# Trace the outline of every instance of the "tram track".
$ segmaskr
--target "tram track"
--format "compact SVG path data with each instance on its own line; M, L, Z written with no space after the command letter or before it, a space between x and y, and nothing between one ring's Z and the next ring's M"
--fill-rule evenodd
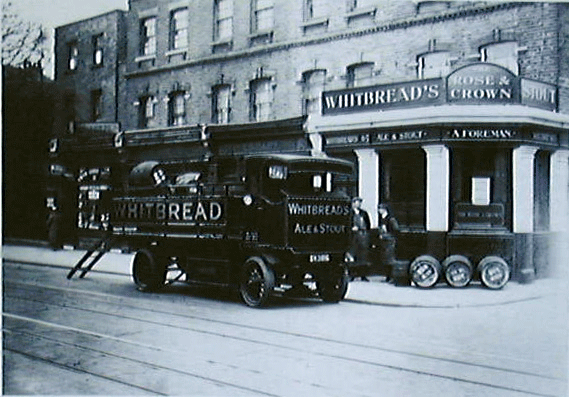
M304 353L304 346L308 341L312 344L321 344L323 348L310 352L324 360L333 360L376 368L381 368L475 385L487 387L491 390L515 392L530 395L549 396L554 394L502 384L495 382L482 381L481 378L498 379L497 372L510 377L530 378L539 383L559 382L563 379L498 366L484 365L427 354L405 351L406 350L336 340L326 337L263 327L231 321L224 321L196 315L146 307L139 299L112 294L83 290L76 288L51 286L35 282L29 283L7 279L5 283L5 296L8 300L9 306L17 307L16 301L26 302L25 306L38 305L49 305L52 309L78 312L84 315L75 314L76 317L84 317L86 312L91 315L124 320L155 327L163 327L166 322L168 327L184 332L198 333L209 337L229 339L270 349L284 350L298 354ZM128 315L110 312L106 309L87 309L76 303L88 299L92 304L118 306L123 310L133 311ZM476 373L483 372L481 376L467 377L461 376L459 371L440 371L441 367L460 366ZM13 320L35 322L33 318L28 319L16 313L9 312L4 314L6 320ZM247 333L258 333L271 334L276 337L275 341L262 340ZM415 361L423 361L422 365L401 365L401 357L411 358ZM42 299L29 298L34 289L42 290ZM165 321L148 320L149 314L165 316ZM200 323L198 326L179 325L179 321L191 321ZM221 331L212 331L207 324L212 324L223 327ZM395 356L389 359L377 360L377 354ZM77 294L83 296L79 300L64 296L67 294ZM112 339L112 335L101 333L100 338ZM54 323L57 328L67 325ZM123 341L114 341L121 343L128 343L128 338ZM18 330L8 328L9 332L18 332ZM76 327L79 333L85 330ZM221 365L214 360L212 365ZM48 300L58 298L59 302ZM428 369L439 368L436 372ZM284 337L288 343L282 343ZM292 337L296 343L290 343ZM339 354L330 354L332 350ZM369 351L376 352L370 355Z

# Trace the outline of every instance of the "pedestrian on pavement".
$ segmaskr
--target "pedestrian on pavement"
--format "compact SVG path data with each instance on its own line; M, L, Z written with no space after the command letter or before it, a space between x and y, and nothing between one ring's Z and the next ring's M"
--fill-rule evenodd
M376 265L379 269L378 273L383 273L387 275L387 281L390 281L391 267L396 258L395 253L397 239L397 235L399 231L399 226L397 221L386 204L382 203L378 205L379 224L378 228L379 240L379 259Z
M360 277L364 281L369 281L366 276L367 271L366 270L370 265L368 257L368 254L370 242L369 232L371 225L369 214L364 210L361 207L363 200L361 197L355 197L352 201L352 244L349 253L354 260L354 264L351 270L353 281L356 277Z

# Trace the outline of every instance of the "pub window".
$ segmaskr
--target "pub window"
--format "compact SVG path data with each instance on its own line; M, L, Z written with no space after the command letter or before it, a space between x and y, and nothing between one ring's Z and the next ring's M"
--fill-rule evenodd
M308 70L302 74L303 107L303 115L314 114L318 114L320 111L320 100L322 92L324 88L326 77L326 70L322 69Z
M262 78L254 80L250 83L250 120L259 122L270 120L272 115L273 89L271 78Z
M481 61L496 64L502 66L517 75L519 74L518 53L518 46L516 41L508 41L506 42L500 42L489 44L481 48Z
M91 119L93 122L98 121L101 117L102 116L103 100L102 90L101 89L98 89L91 91Z
M491 201L490 192L491 182L491 178L487 177L478 177L472 177L471 186L471 201L473 205L485 206L489 205Z
M98 66L102 66L103 64L103 34L99 34L92 37L93 53L93 65Z
M176 91L169 96L168 107L168 126L178 126L186 124L186 93L182 91Z
M144 96L140 98L139 103L139 127L142 128L153 126L155 118L155 109L157 102L156 97L149 95L148 96Z
M212 97L213 101L212 106L213 113L212 122L219 124L227 124L230 120L230 113L231 109L230 105L231 91L231 86L227 84L223 84L214 87L212 91L213 93Z
M216 0L215 3L214 16L215 14L214 39L217 41L221 41L230 39L233 34L233 0Z
M140 55L144 56L153 55L156 53L156 17L149 17L142 20L140 24Z
M77 69L78 65L78 59L79 53L78 46L77 42L73 42L68 44L68 70L73 71Z
M263 32L272 30L274 25L274 5L273 0L253 0L252 25L252 33Z
M372 80L373 70L373 62L365 62L356 64L347 67L347 87L356 87L365 86L371 84Z
M432 52L421 55L418 59L418 65L417 74L419 79L425 79L442 77L447 76L450 72L450 54L446 51L439 51L437 52Z
M189 17L187 8L182 8L174 10L170 14L170 43L169 48L172 50L183 49L188 47L188 33Z

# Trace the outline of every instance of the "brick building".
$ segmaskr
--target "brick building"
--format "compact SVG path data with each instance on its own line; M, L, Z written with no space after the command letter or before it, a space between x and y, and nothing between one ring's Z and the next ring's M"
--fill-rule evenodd
M337 2L322 0L228 0L202 1L130 0L128 12L114 12L57 29L57 81L69 88L73 110L63 105L67 119L80 123L114 122L121 126L114 140L106 135L104 157L110 168L122 163L123 171L142 159L178 159L208 155L268 151L327 153L352 160L358 166L358 191L377 225L376 204L388 203L402 224L404 245L412 248L401 254L410 260L426 252L440 262L451 254L460 253L477 263L484 256L482 247L498 240L496 254L506 259L519 279L550 273L541 255L551 246L563 245L567 230L569 207L569 48L565 38L569 28L569 7L562 3L459 2L354 0ZM97 46L105 46L103 65L97 65Z

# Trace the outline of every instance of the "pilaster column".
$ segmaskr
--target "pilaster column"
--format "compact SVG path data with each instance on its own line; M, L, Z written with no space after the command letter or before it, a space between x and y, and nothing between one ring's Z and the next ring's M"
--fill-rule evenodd
M535 277L535 269L533 263L533 245L534 213L534 164L535 154L539 148L525 145L514 149L512 158L513 164L513 232L519 234L515 236L516 264L514 265L519 267L519 281L523 283L530 283Z
M539 148L528 146L521 146L513 150L513 231L516 233L533 233L534 215L533 209L534 205L534 156Z
M427 231L447 232L449 228L449 205L450 183L450 158L448 148L444 145L426 145L421 148L426 152L427 157L426 180L426 227Z
M372 228L376 228L378 224L378 216L377 209L379 202L379 154L373 149L355 149L354 151L358 159L359 171L358 179L359 189L359 196L363 198L362 208L366 210L369 214Z
M557 151L551 155L550 164L550 230L553 232L569 232L569 150L564 149Z

